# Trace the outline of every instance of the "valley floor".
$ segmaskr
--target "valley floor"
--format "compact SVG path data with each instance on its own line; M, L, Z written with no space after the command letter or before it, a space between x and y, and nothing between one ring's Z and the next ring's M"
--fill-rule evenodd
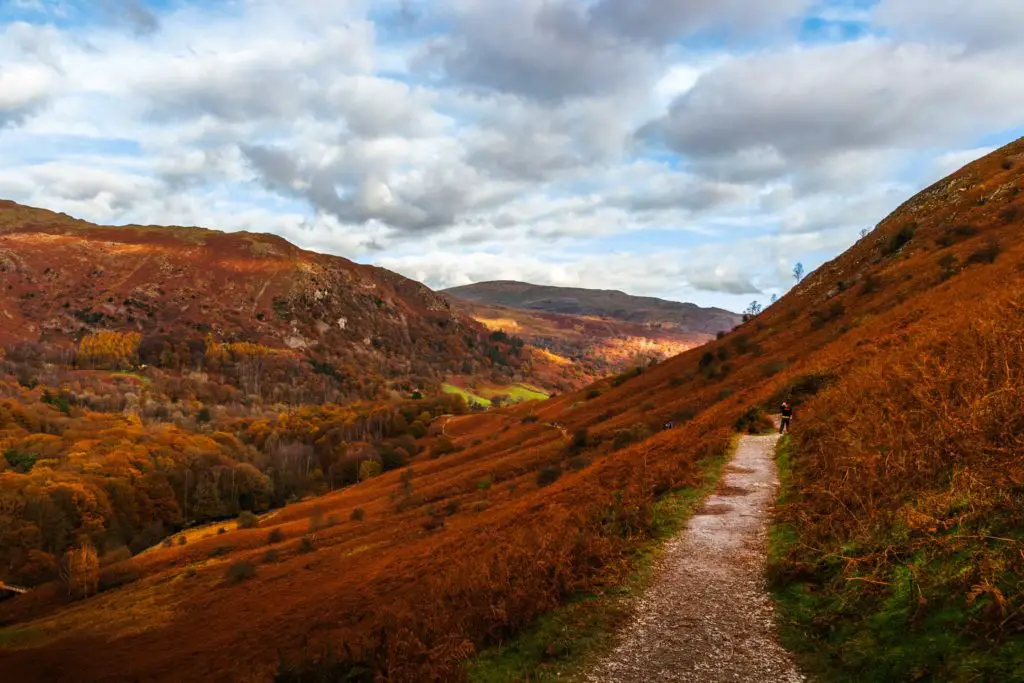
M804 680L778 641L771 601L765 587L766 531L778 483L773 453L778 436L744 436L720 486L679 535L667 544L655 581L637 605L633 617L616 640L616 645L585 678L592 682L715 681L795 682Z

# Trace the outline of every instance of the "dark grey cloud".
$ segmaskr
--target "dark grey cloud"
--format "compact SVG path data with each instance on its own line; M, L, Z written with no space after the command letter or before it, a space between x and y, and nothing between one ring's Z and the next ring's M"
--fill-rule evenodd
M317 166L296 158L284 150L243 144L241 150L265 186L272 191L305 199L318 210L335 217L342 223L361 224L376 220L400 231L410 233L436 232L454 225L461 214L507 200L507 196L485 196L473 191L483 183L472 169L458 164L426 170L413 179L395 183L389 182L387 173L367 171L367 160L345 155L344 149L337 160L329 164Z
M578 0L523 0L516 2L489 2L473 3L455 17L456 31L434 42L425 52L421 65L439 68L445 78L482 89L513 93L547 101L560 101L568 98L591 96L618 90L632 83L637 75L651 72L656 62L648 52L594 26Z
M719 30L727 27L744 36L785 21L810 4L810 0L777 0L754 4L743 0L602 0L595 5L578 0L486 0L460 5L454 16L455 32L434 42L425 54L424 64L436 67L449 79L480 88L512 93L544 101L561 101L569 98L593 96L643 87L655 72L667 43L706 30Z
M139 35L146 35L154 33L160 29L160 21L156 14L146 6L143 0L102 0L101 7L111 18L126 25L135 33Z
M773 0L769 2L751 2L747 0L601 0L591 9L590 16L592 23L609 31L627 38L659 44L705 30L715 30L720 37L745 37L769 27L776 26L797 15L813 3L809 0Z
M747 278L738 274L731 274L717 275L712 271L704 274L690 277L688 282L695 289L703 291L739 295L751 294L759 296L763 292L758 288Z

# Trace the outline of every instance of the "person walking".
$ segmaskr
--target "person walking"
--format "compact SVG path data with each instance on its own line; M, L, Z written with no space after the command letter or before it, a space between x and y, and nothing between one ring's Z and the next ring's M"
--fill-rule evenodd
M788 402L784 401L781 406L781 415L780 434L784 434L788 432L792 420L793 412L792 405Z

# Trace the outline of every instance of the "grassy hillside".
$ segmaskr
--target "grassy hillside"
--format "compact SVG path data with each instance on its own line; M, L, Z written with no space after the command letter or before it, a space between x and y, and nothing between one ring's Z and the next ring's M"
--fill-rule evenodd
M1022 531L1024 362L1024 141L1019 141L947 178L911 200L841 256L811 274L782 300L720 340L645 370L618 376L553 400L448 420L443 438L426 437L411 464L329 496L288 506L259 526L153 551L119 563L134 579L88 600L69 603L55 585L0 604L0 666L10 681L240 679L295 680L318 672L329 680L450 681L464 676L464 662L481 650L507 641L574 596L615 586L631 571L638 550L657 532L656 503L668 492L700 484L705 461L725 453L734 430L757 424L760 410L788 397L797 404L771 572L789 635L809 652L806 662L826 680L1013 680L1020 667L1024 619ZM680 426L658 431L669 418Z

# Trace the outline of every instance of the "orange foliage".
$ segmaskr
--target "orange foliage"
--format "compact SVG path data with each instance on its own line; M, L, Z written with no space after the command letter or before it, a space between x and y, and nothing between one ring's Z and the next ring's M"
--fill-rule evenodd
M141 334L136 332L102 331L86 335L79 343L78 358L81 363L96 367L106 367L121 368L137 362L139 346L141 341Z

